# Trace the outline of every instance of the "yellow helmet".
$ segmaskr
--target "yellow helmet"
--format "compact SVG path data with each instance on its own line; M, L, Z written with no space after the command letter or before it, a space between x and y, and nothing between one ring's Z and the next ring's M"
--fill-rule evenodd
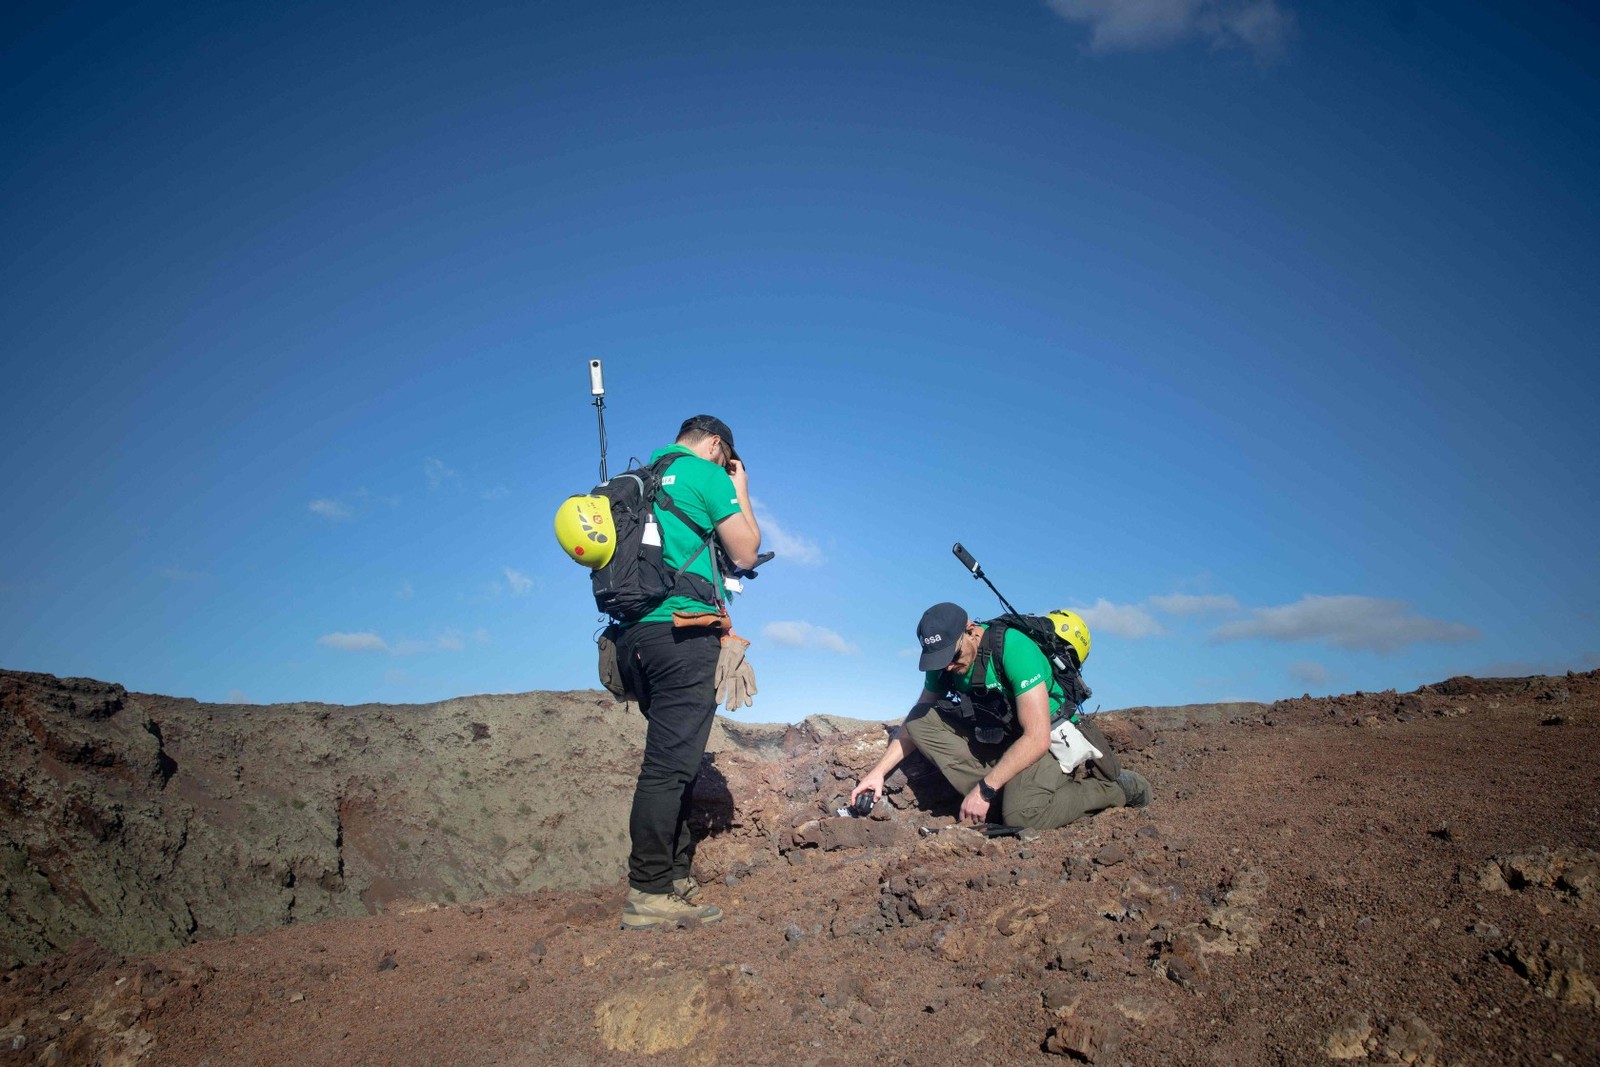
M554 530L561 547L573 559L587 568L598 569L608 563L615 549L615 529L608 500L604 496L588 495L575 495L568 498L559 506L554 519Z
M1077 653L1079 668L1083 665L1090 651L1091 637L1087 625L1079 615L1067 609L1057 609L1048 615L1058 636L1068 643Z

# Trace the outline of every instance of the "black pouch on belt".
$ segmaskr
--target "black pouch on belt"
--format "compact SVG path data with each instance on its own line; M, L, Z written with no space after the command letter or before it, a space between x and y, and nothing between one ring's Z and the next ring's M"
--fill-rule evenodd
M619 701L636 701L636 697L628 691L620 669L616 642L621 633L621 628L613 624L604 628L597 637L598 655L598 673L601 684L607 690Z
M1090 759L1086 765L1091 775L1104 781L1115 782L1121 772L1120 762L1109 741L1099 727L1090 722L1091 716L1083 716L1074 724L1080 732L1097 750L1103 753L1103 757Z

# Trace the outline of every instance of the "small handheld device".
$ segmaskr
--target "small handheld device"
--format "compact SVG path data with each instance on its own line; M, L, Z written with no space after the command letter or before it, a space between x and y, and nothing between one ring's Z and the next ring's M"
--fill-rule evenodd
M876 798L873 792L868 791L857 796L851 807L852 813L859 818L869 817L874 807Z
M770 551L759 554L750 568L742 569L735 567L729 562L726 569L726 574L730 574L739 579L754 578L758 576L756 569L775 558L775 552Z
M603 382L602 361L598 359L592 359L588 361L591 395L597 397L603 397L605 392Z

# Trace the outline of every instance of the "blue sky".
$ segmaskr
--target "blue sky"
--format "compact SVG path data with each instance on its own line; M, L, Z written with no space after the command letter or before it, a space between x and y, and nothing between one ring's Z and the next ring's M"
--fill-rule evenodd
M708 410L733 426L774 561L733 606L762 689L746 718L783 721L819 711L890 719L916 696L913 625L927 604L950 598L985 616L999 605L948 553L960 539L1020 609L1081 608L1095 633L1087 677L1103 708L1410 687L1457 673L1524 673L1600 667L1596 387L1600 305L1598 26L1578 5L1307 4L1290 0L1015 0L992 3L391 5L21 5L2 16L0 485L0 667L96 677L201 700L388 702L595 685L587 576L558 550L549 528L556 503L596 481L599 451L585 363L605 361L612 470L668 441L681 418Z

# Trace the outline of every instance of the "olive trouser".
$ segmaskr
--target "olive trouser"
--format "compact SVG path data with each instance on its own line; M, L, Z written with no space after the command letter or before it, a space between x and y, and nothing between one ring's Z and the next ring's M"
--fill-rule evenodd
M1063 771L1054 755L1049 751L1006 783L1000 797L1004 825L1043 829L1059 828L1087 814L1126 804L1126 796L1118 784L1094 778L1075 779ZM964 795L970 792L981 778L998 764L1007 744L986 745L973 739L969 731L945 721L930 705L918 707L909 714L903 726L919 750L935 763L948 781Z

